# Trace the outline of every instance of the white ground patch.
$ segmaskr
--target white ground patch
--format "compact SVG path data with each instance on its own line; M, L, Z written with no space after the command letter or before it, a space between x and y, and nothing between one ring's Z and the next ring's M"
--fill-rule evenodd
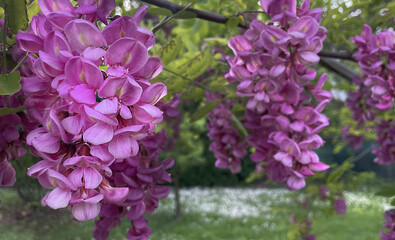
M278 207L282 205L289 205L294 201L295 195L284 189L264 189L242 188L192 188L188 189L181 189L180 195L181 197L182 211L185 213L195 213L203 215L203 221L210 222L214 219L207 217L208 214L212 215L216 215L220 217L234 218L253 217L261 217L267 219L271 219L274 217L271 213L273 207ZM371 193L361 192L346 192L345 195L349 210L383 211L389 207L387 199L375 196ZM174 212L174 194L172 191L168 198L160 202L157 212ZM297 199L303 199L303 194L298 194ZM322 203L318 201L313 204L318 205Z

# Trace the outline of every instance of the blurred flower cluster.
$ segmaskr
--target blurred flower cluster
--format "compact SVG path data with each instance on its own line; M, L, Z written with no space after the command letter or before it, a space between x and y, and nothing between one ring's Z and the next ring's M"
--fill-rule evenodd
M133 224L128 234L128 239L147 239L151 231L143 215L153 212L158 207L158 200L167 196L170 187L157 185L171 180L170 175L165 171L173 165L173 160L169 159L159 162L158 155L165 147L167 136L163 130L155 134L156 126L163 121L163 110L174 115L174 106L168 106L161 100L167 93L166 86L160 82L149 82L163 70L160 58L148 56L148 51L155 44L155 38L152 32L139 25L147 10L147 6L141 7L133 17L126 16L120 17L108 24L107 18L115 6L115 0L97 1L78 0L76 7L68 0L39 0L38 4L42 12L33 17L26 32L20 32L16 35L17 45L13 53L14 59L18 61L26 55L27 59L20 68L22 90L20 100L28 113L29 119L23 122L26 143L33 154L43 159L28 169L28 175L37 178L42 186L51 190L42 200L42 205L56 209L70 206L73 218L80 221L85 221L100 216L93 234L98 240L107 238L109 230L118 223L120 216L127 215ZM0 126L3 130L0 140L1 153L4 157L0 164L0 183L4 186L11 186L15 180L15 173L8 160L23 154L18 130L14 127L23 123L16 114L2 117ZM105 26L103 30L94 25L100 20ZM5 106L5 101L1 100L1 105Z
M268 24L255 20L250 24L250 28L242 35L232 37L229 41L229 46L236 56L227 58L231 68L225 78L230 82L238 83L237 92L238 96L248 98L245 115L244 125L251 133L248 137L249 144L257 150L251 157L256 164L258 171L265 170L269 178L277 182L285 182L288 189L297 190L304 187L306 177L314 175L313 171L325 171L329 167L320 161L317 155L313 150L322 146L324 142L318 133L329 124L328 118L321 113L326 105L332 98L331 93L322 89L326 79L325 74L320 77L314 86L313 81L316 77L316 71L307 67L317 64L320 60L317 54L322 48L322 44L326 37L326 29L320 25L322 9L309 9L310 4L309 0L304 1L300 8L296 7L296 0L266 1L261 0L262 9L273 18Z

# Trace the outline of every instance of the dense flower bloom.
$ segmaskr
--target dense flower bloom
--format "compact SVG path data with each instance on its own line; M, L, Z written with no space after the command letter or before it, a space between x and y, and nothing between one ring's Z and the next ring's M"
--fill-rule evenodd
M382 121L376 125L376 134L378 137L377 141L377 145L373 146L372 153L376 155L376 158L373 160L377 163L385 165L389 165L395 162L395 120L389 120L387 121Z
M394 77L395 75L395 32L389 30L375 34L372 33L372 29L368 25L364 25L361 35L350 38L358 46L358 52L355 57L359 64L363 73L361 76L353 79L354 84L358 86L358 89L350 94L346 104L353 112L353 119L357 121L358 125L361 125L367 121L377 121L376 130L377 140L378 146L374 146L372 152L376 155L375 162L381 164L387 165L393 163L395 159L395 152L394 147L395 141L394 132L395 126L391 120L385 121L381 119L378 113L381 112L389 111L394 107L395 99ZM342 134L357 145L363 140L360 139L350 139L351 135L347 134L346 131Z
M363 136L358 136L353 134L349 132L351 126L347 125L342 129L341 135L342 139L353 148L354 151L357 151L362 145L364 139Z
M13 186L16 180L16 174L15 170L11 164L11 160L16 160L25 154L26 150L22 147L23 143L21 140L21 133L17 130L22 124L22 118L16 114L8 114L10 115L0 116L0 187L9 187ZM12 107L14 108L19 106L19 103L15 96L0 96L0 107Z
M232 113L229 109L231 102L221 103L209 113L208 118L208 123L207 128L209 129L208 136L212 142L210 145L210 150L214 153L216 160L215 166L219 168L225 168L229 169L232 173L236 173L240 172L241 168L241 162L242 158L246 155L247 144L236 128L232 125Z
M380 240L391 240L395 239L395 209L389 209L391 210L387 210L384 214L386 221L383 225L385 227L389 230L387 233L384 233L384 232L380 230L379 232L381 236Z
M340 197L342 198L335 199L333 203L334 209L335 212L341 216L343 216L346 212L347 208L347 204L345 199L344 197Z
M381 111L385 111L394 106L395 92L394 84L395 68L395 32L389 30L375 34L372 33L372 29L368 25L364 25L362 34L351 39L358 47L358 52L355 56L364 74L364 79L363 83L365 87L370 89L371 98L377 101L375 105L376 108Z
M74 7L68 0L38 0L42 13L34 16L26 32L17 33L17 47L14 53L16 59L26 52L30 53L27 60L21 67L22 82L22 90L26 96L24 105L35 124L25 139L33 154L44 159L28 169L28 175L37 178L42 186L51 190L42 200L42 205L55 209L70 206L73 218L80 221L85 221L100 216L107 216L107 211L113 212L120 208L128 208L128 218L134 223L128 235L129 239L147 238L150 232L142 215L151 212L157 207L158 199L166 197L170 188L157 185L172 180L166 170L172 166L171 159L159 163L157 156L166 137L164 132L154 134L156 127L163 119L160 100L167 94L166 86L162 82L150 83L152 79L162 71L162 63L158 57L148 57L148 50L155 44L155 38L152 32L142 27L138 26L147 10L146 6L140 8L133 17L121 17L111 22L102 31L92 23L98 19L106 24L109 14L115 6L115 0L97 1L78 0L78 7ZM94 233L97 239L106 239L107 233L96 229ZM107 219L97 224L109 227L117 224ZM9 178L9 169L7 171L3 178ZM111 217L118 219L122 212Z
M251 145L257 150L251 157L258 165L257 169L265 169L269 178L277 182L286 182L287 188L295 190L305 187L305 178L314 175L313 171L324 171L329 167L320 162L317 155L313 150L321 147L324 143L317 133L330 124L327 117L321 113L326 105L331 99L331 93L322 89L326 79L326 74L322 75L315 86L310 83L316 76L316 72L306 66L318 64L319 58L317 54L322 48L322 44L326 36L326 29L319 25L322 9L309 9L310 1L306 1L297 9L295 0L283 1L261 1L262 9L273 17L269 25L258 20L254 20L244 35L239 35L230 39L228 44L235 54L235 58L227 57L231 68L226 77L229 82L238 82L237 95L248 98L247 109L244 122L246 129L252 131L248 138ZM314 106L305 102L311 98L308 94L312 95L318 104Z

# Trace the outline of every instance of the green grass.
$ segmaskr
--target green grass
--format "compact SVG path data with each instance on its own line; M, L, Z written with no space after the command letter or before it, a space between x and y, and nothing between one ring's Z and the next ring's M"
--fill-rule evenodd
M255 194L249 193L241 196L244 190L240 190L234 195L231 190L217 189L194 196L194 190L186 190L183 197L183 218L179 221L175 221L173 217L173 198L168 198L160 202L159 210L148 217L149 225L153 230L150 240L197 240L201 239L220 240L248 240L253 239L286 240L290 224L289 219L290 214L302 211L293 204L293 199L300 198L300 194L296 193L289 194L282 192L273 195L271 192ZM0 240L36 240L40 239L59 240L78 239L85 240L93 239L91 232L93 225L92 221L81 223L72 221L70 212L66 209L55 211L47 208L43 211L41 207L36 211L23 204L18 198L15 192L8 190L0 190L1 203L0 208ZM384 200L369 193L356 193L347 197L350 201L347 213L343 217L333 214L326 214L327 204L317 202L310 211L312 223L312 232L317 235L317 240L365 240L379 239L378 231L385 219L382 217ZM121 225L115 228L108 239L125 239L130 223L125 219ZM248 211L254 211L249 216ZM248 212L243 212L245 208Z

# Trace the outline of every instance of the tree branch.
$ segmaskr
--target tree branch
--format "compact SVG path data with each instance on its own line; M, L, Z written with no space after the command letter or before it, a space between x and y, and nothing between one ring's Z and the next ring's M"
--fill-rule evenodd
M191 12L196 14L197 18L213 22L225 24L225 23L230 19L222 15L199 10L191 8L188 9L184 11L189 12ZM159 7L168 9L169 10L174 14L183 9L184 9L184 6L173 3L166 0L140 0L142 1ZM244 24L239 24L239 27L243 28L247 28Z
M359 73L343 64L335 60L323 57L321 57L320 62L321 65L329 69L330 70L335 72L351 82L352 82L353 78L354 77L360 75Z
M317 54L321 57L331 58L335 58L347 60L354 61L356 62L356 60L351 53L339 52L322 51Z

